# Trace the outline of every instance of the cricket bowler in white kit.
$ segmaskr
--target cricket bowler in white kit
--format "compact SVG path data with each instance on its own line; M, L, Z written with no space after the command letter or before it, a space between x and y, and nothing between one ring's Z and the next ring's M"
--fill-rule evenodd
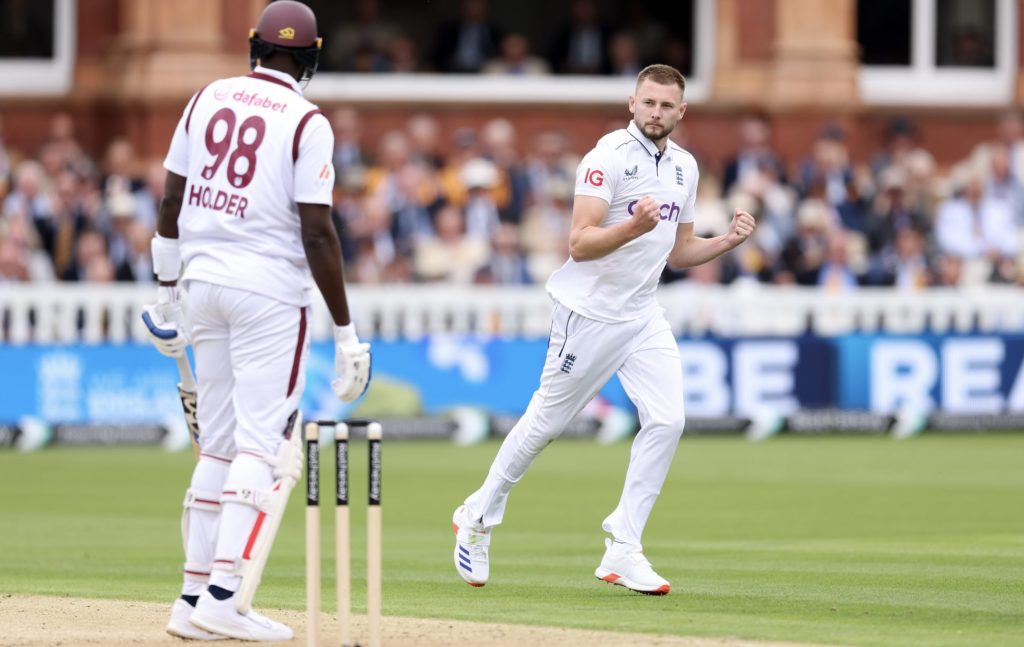
M548 279L547 289L554 302L548 350L539 385L524 414L502 444L482 486L455 511L452 524L456 535L454 562L458 574L470 585L480 587L488 581L491 530L502 521L509 493L544 447L557 436L615 373L638 410L641 426L633 443L623 491L615 509L604 520L601 527L611 535L595 577L646 594L667 595L671 584L655 572L642 552L642 533L668 471L685 424L682 367L677 343L654 293L666 262L677 268L693 267L713 259L743 243L755 229L752 216L737 209L727 234L709 239L693 236L698 170L694 157L667 138L685 112L683 76L674 68L655 64L639 72L635 93L627 102L633 117L627 128L605 135L578 166L570 238L570 259Z
M193 346L198 380L197 414L201 452L185 498L182 526L186 557L182 595L173 605L167 632L189 639L288 640L294 636L290 628L253 611L250 607L290 493L302 472L300 401L309 346L309 313L314 280L335 322L337 379L331 384L342 401L355 401L367 388L371 361L368 344L360 343L350 319L338 240L330 218L334 180L332 129L317 107L303 97L301 84L315 72L321 44L313 12L302 3L283 0L267 5L250 37L251 75L212 81L188 101L165 160L168 176L152 250L159 283L157 305L146 307L144 317L156 347L165 354L179 357L190 339ZM178 282L188 293L188 314L183 317Z

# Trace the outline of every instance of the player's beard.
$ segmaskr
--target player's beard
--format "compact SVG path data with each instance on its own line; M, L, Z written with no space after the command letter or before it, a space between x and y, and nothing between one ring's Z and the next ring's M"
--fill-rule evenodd
M661 123L657 124L651 123L644 125L635 120L634 121L643 134L653 141L657 141L665 138L671 133L674 128L675 124L667 125Z

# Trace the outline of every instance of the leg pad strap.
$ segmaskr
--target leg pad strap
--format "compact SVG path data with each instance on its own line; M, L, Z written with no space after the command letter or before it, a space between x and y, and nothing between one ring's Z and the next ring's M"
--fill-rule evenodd
M195 562L186 562L184 565L184 576L186 580L202 583L206 583L208 581L212 566L212 564Z
M222 492L220 499L222 503L234 503L247 505L265 513L271 511L273 500L273 490L266 491L249 488L239 488L237 489L227 489Z
M191 488L187 490L183 504L184 508L192 508L216 513L220 513L221 503L221 497L220 493L202 491Z

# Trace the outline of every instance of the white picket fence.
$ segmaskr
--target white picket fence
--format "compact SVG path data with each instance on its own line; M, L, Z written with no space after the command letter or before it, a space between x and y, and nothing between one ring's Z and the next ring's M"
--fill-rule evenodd
M681 283L662 287L658 296L677 335L714 334L729 337L816 335L829 336L856 332L902 334L959 332L1024 333L1024 289L1010 286L989 286L968 290L936 289L914 293L875 288L834 295L818 289L744 284L729 286L700 286ZM541 287L409 285L349 286L348 291L354 319L362 336L386 339L417 339L429 334L458 333L486 336L538 338L549 334L551 302ZM46 343L119 343L145 340L145 331L139 316L141 305L155 299L152 285L120 284L98 286L54 283L50 284L0 284L0 341L7 344ZM331 320L320 298L314 303L312 330L315 341L331 337Z

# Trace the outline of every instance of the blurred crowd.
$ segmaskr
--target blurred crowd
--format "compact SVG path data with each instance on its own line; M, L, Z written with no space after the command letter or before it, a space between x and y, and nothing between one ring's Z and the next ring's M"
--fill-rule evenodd
M750 212L760 223L753 239L734 253L687 272L666 269L663 281L682 279L713 284L739 281L820 286L837 292L867 285L894 286L904 289L989 283L1024 283L1024 119L1014 111L999 118L990 141L980 142L966 159L940 170L909 119L892 119L877 151L867 160L851 160L844 131L836 125L825 128L806 155L788 161L773 148L770 119L754 113L738 121L736 153L724 163L711 165L695 150L701 169L695 231L704 237L724 233L736 207ZM346 262L347 281L358 283L542 284L566 259L576 165L593 142L572 142L566 133L554 128L523 138L511 121L498 117L479 127L445 131L431 114L413 114L404 126L367 142L356 109L344 106L330 113L336 137L334 160L337 172L334 215ZM68 114L53 118L49 140L33 156L17 159L4 148L0 120L0 281L153 282L149 250L165 173L159 160L139 161L127 139L111 141L100 160L83 153ZM681 127L674 136L685 148L687 139Z
M491 17L487 0L462 0L457 16L426 27L417 24L415 35L399 23L383 18L378 0L356 0L352 5L352 13L335 28L327 27L321 64L323 70L362 73L413 73L417 72L476 73L522 76L557 74L618 75L633 77L648 63L657 62L673 65L685 73L690 69L689 35L676 34L665 27L675 21L657 20L651 15L643 2L627 2L615 16L603 16L596 0L572 0L563 22L557 14L552 16L553 32L545 42L537 42L539 37L507 29Z

